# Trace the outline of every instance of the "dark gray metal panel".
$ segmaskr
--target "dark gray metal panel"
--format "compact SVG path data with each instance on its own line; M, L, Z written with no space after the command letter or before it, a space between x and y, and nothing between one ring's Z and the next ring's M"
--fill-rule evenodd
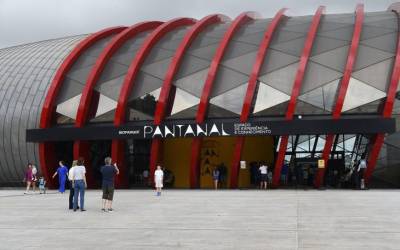
M129 101L133 100L144 95L153 91L161 87L163 82L161 79L152 76L145 73L141 71L135 80L135 84L130 95Z
M93 66L94 65L91 65L89 66L75 70L72 70L68 72L67 77L73 79L73 80L78 82L82 84L83 85L85 85L89 74L90 73Z
M335 71L313 62L309 62L306 69L305 74L300 93L302 94L314 89L339 78L342 77L342 73Z
M65 84L63 84L60 91L58 97L57 95L57 99L56 103L57 105L79 94L81 94L84 87L82 84L74 80L67 77L66 77L64 81Z
M296 39L285 42L275 44L271 44L271 46L269 47L287 54L295 56L300 57L301 54L304 46L305 38L306 37L301 37Z
M259 76L259 80L262 82L270 86L287 94L287 95L291 95L293 85L296 72L297 72L298 63L294 63L285 67L267 74Z
M392 57L394 55L393 54L385 52L381 50L376 49L362 45L359 45L357 57L354 67L353 71L356 71L363 68L368 66L385 60Z
M228 68L229 68L247 75L250 75L252 69L255 62L255 60L257 52L253 52L237 57L223 61L221 64Z
M168 32L155 46L155 47L170 50L176 50L176 49L179 45L180 44L182 39L187 32L190 28L190 26L186 26L182 28L181 28Z
M362 69L358 71L352 73L352 77L353 77L363 82L380 90L384 92L386 92L388 88L388 84L390 80L391 72L393 65L393 58L384 61L370 66Z
M172 51L159 48L153 48L149 54L146 58L144 63L142 64L145 65L150 64L173 56L174 54L174 52Z
M138 47L137 49L124 52L125 53L117 53L113 56L109 59L111 60L106 64L109 64L110 62L114 62L125 65L126 66L130 66L136 54L139 49Z
M249 53L253 52L258 50L258 46L255 46L250 44L242 43L243 42L230 41L228 47L225 52L224 54L223 61L233 58Z
M354 28L354 26L346 26L343 28L339 28L339 29L321 32L318 33L319 36L321 36L336 39L347 41L351 41Z
M307 33L310 27L311 22L304 22L306 23L302 23L290 25L286 25L286 26L282 28L282 30L295 32L306 33Z
M187 54L182 61L180 65L178 73L175 75L175 79L179 79L187 76L194 73L209 67L210 62L193 56L190 56Z
M393 31L392 29L388 29L380 27L376 27L364 24L362 28L362 30L360 40L366 40L375 37L381 36L387 34L392 33Z
M172 59L172 57L169 57L169 58L159 61L156 62L151 64L145 65L140 70L148 74L163 80L165 76L167 70L169 66Z
M201 96L202 91L208 72L209 68L205 69L197 72L182 78L176 81L175 81L174 85L196 96L200 98Z
M218 69L217 75L214 82L212 91L211 92L210 98L214 97L223 93L238 86L247 81L248 81L248 76L232 70L220 65Z
M189 49L186 53L190 55L191 55L207 60L211 62L211 61L214 56L219 44L217 42L216 44L212 44L204 47L193 49Z
M361 41L360 44L366 45L371 47L385 51L393 54L396 53L397 35L398 37L397 33L390 33L385 35Z
M151 32L149 31L147 32L143 32L139 34L134 36L134 37L127 40L118 50L115 54L115 55L119 56L117 55L123 54L129 51L135 51L139 49L144 41Z
M100 78L96 84L100 84L106 81L108 81L115 78L120 76L125 75L128 70L128 66L127 66L113 62L109 62L102 73L100 77Z
M99 85L96 85L95 89L99 92L108 97L116 101L118 101L120 93L120 90L122 86L123 80L124 82L125 75L124 75L117 77L103 83Z
M310 60L318 63L327 67L331 68L340 72L344 72L344 69L346 62L347 59L349 46L345 46L340 48L339 48L311 57Z
M311 55L312 56L325 52L332 50L336 48L342 47L350 44L350 42L346 41L329 38L318 36L315 37L314 43L312 48Z

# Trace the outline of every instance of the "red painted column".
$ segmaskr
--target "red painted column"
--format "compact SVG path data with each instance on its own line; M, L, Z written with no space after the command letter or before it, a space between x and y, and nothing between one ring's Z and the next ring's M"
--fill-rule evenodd
M123 83L121 88L114 119L114 125L119 126L125 122L126 116L126 111L129 97L134 86L136 78L139 72L141 67L154 45L161 39L169 32L177 28L184 26L192 25L197 21L190 18L178 18L164 23L156 28L146 39L137 53L135 57L129 67ZM156 163L156 159L150 159L150 179L153 179L155 165ZM118 153L114 151L117 149L113 147L112 150L112 155L118 155ZM155 145L153 150L153 145L151 151L158 150L159 145ZM115 142L113 145L117 145Z
M203 88L199 106L198 110L196 114L196 122L200 124L204 122L206 115L207 110L212 88L216 77L219 65L223 58L225 51L228 46L230 41L237 30L245 23L254 19L256 13L250 12L244 12L236 18L231 24L228 29L225 33L220 43L212 60L205 83ZM192 142L191 149L191 164L190 168L191 184L192 187L198 187L199 182L198 178L198 174L200 169L200 155L202 140L201 138L194 138Z
M292 90L291 98L290 98L286 115L286 120L292 120L294 114L297 101L301 88L304 77L305 72L312 48L322 15L325 10L325 6L320 6L316 12L311 23L302 53L300 59L299 65L296 74ZM275 162L275 166L273 176L273 186L276 187L279 185L280 176L282 164L283 164L288 142L288 135L283 135L281 138L280 148L279 149L278 156Z
M201 32L206 28L211 25L222 22L228 18L222 15L214 14L216 15L210 15L200 20L195 24L191 27L182 40L182 41L178 47L166 73L160 95L156 105L156 110L154 120L154 125L159 125L164 119L168 104L172 108L172 103L167 102L173 100L171 97L173 91L171 91L173 81L176 73L177 73L186 51ZM153 139L152 143L152 147L150 159L150 172L153 173L159 157L160 153L161 143L160 139ZM192 188L197 187L194 179L198 178L198 171L191 169L190 174L190 185Z
M398 33L397 42L396 55L394 64L392 70L391 78L383 111L382 116L385 118L390 118L392 114L396 94L398 86L399 79L400 73L400 33ZM374 142L370 151L367 164L367 169L364 174L364 178L367 185L375 168L378 159L379 153L383 144L385 135L383 134L377 134L374 139ZM399 13L395 10L391 10L394 11L399 19Z
M276 13L276 14L269 25L264 34L264 36L260 44L250 76L246 93L244 101L240 118L240 122L247 122L249 116L251 112L251 106L253 101L257 83L258 76L266 56L266 52L269 46L272 39L273 35L277 28L284 15L286 9L282 9ZM231 171L230 188L238 188L239 165L241 158L242 151L245 141L245 137L237 137L236 139Z
M42 109L40 123L40 128L50 128L52 125L56 108L55 102L64 81L65 77L77 59L91 46L98 41L118 31L122 27L114 27L112 28L108 28L95 33L89 36L80 42L70 53L63 62L57 71L48 90ZM53 143L49 142L39 143L40 168L50 187L54 189L55 184L51 177L52 172L58 165L58 159L55 158L55 147Z
M333 119L339 119L340 117L346 94L351 76L356 59L358 49L359 45L364 17L363 4L358 4L355 13L356 17L355 21L353 34L351 43L345 67L345 70L341 81L339 90L336 102L332 115ZM325 162L325 167L327 164L331 150L334 138L334 135L330 134L327 135L325 145L323 151L322 158ZM316 177L315 181L315 185L318 189L322 185L324 177L325 172L325 168L319 168Z

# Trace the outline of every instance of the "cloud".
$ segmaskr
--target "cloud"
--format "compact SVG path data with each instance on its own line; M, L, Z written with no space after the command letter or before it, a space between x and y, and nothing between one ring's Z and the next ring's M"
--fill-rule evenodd
M74 35L91 33L107 27L122 25L131 25L141 21L154 20L166 20L177 17L193 17L198 19L212 13L219 13L227 15L233 18L243 11L257 11L265 18L272 17L278 9L285 7L289 8L288 15L312 15L319 5L325 5L328 13L339 13L352 12L359 0L338 0L334 1L322 0L283 0L279 1L273 0L155 0L0 0L0 48L26 43ZM388 6L397 0L364 0L366 11L381 11L386 10Z

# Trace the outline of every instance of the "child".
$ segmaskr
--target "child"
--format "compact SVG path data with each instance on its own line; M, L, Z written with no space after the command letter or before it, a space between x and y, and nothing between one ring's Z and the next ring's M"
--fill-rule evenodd
M161 168L158 164L157 169L154 174L154 180L157 193L157 196L161 196L161 190L163 186L163 178L164 174L162 169Z
M45 194L46 192L46 187L45 189L46 182L43 176L42 175L39 179L39 186L40 194L43 194L41 193Z

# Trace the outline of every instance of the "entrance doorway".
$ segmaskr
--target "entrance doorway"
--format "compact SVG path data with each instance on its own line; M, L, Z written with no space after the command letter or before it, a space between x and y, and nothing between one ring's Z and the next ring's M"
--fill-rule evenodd
M149 164L151 145L151 140L139 139L129 139L126 141L125 154L125 158L126 160L129 185L130 188L141 188L148 187L149 179Z

